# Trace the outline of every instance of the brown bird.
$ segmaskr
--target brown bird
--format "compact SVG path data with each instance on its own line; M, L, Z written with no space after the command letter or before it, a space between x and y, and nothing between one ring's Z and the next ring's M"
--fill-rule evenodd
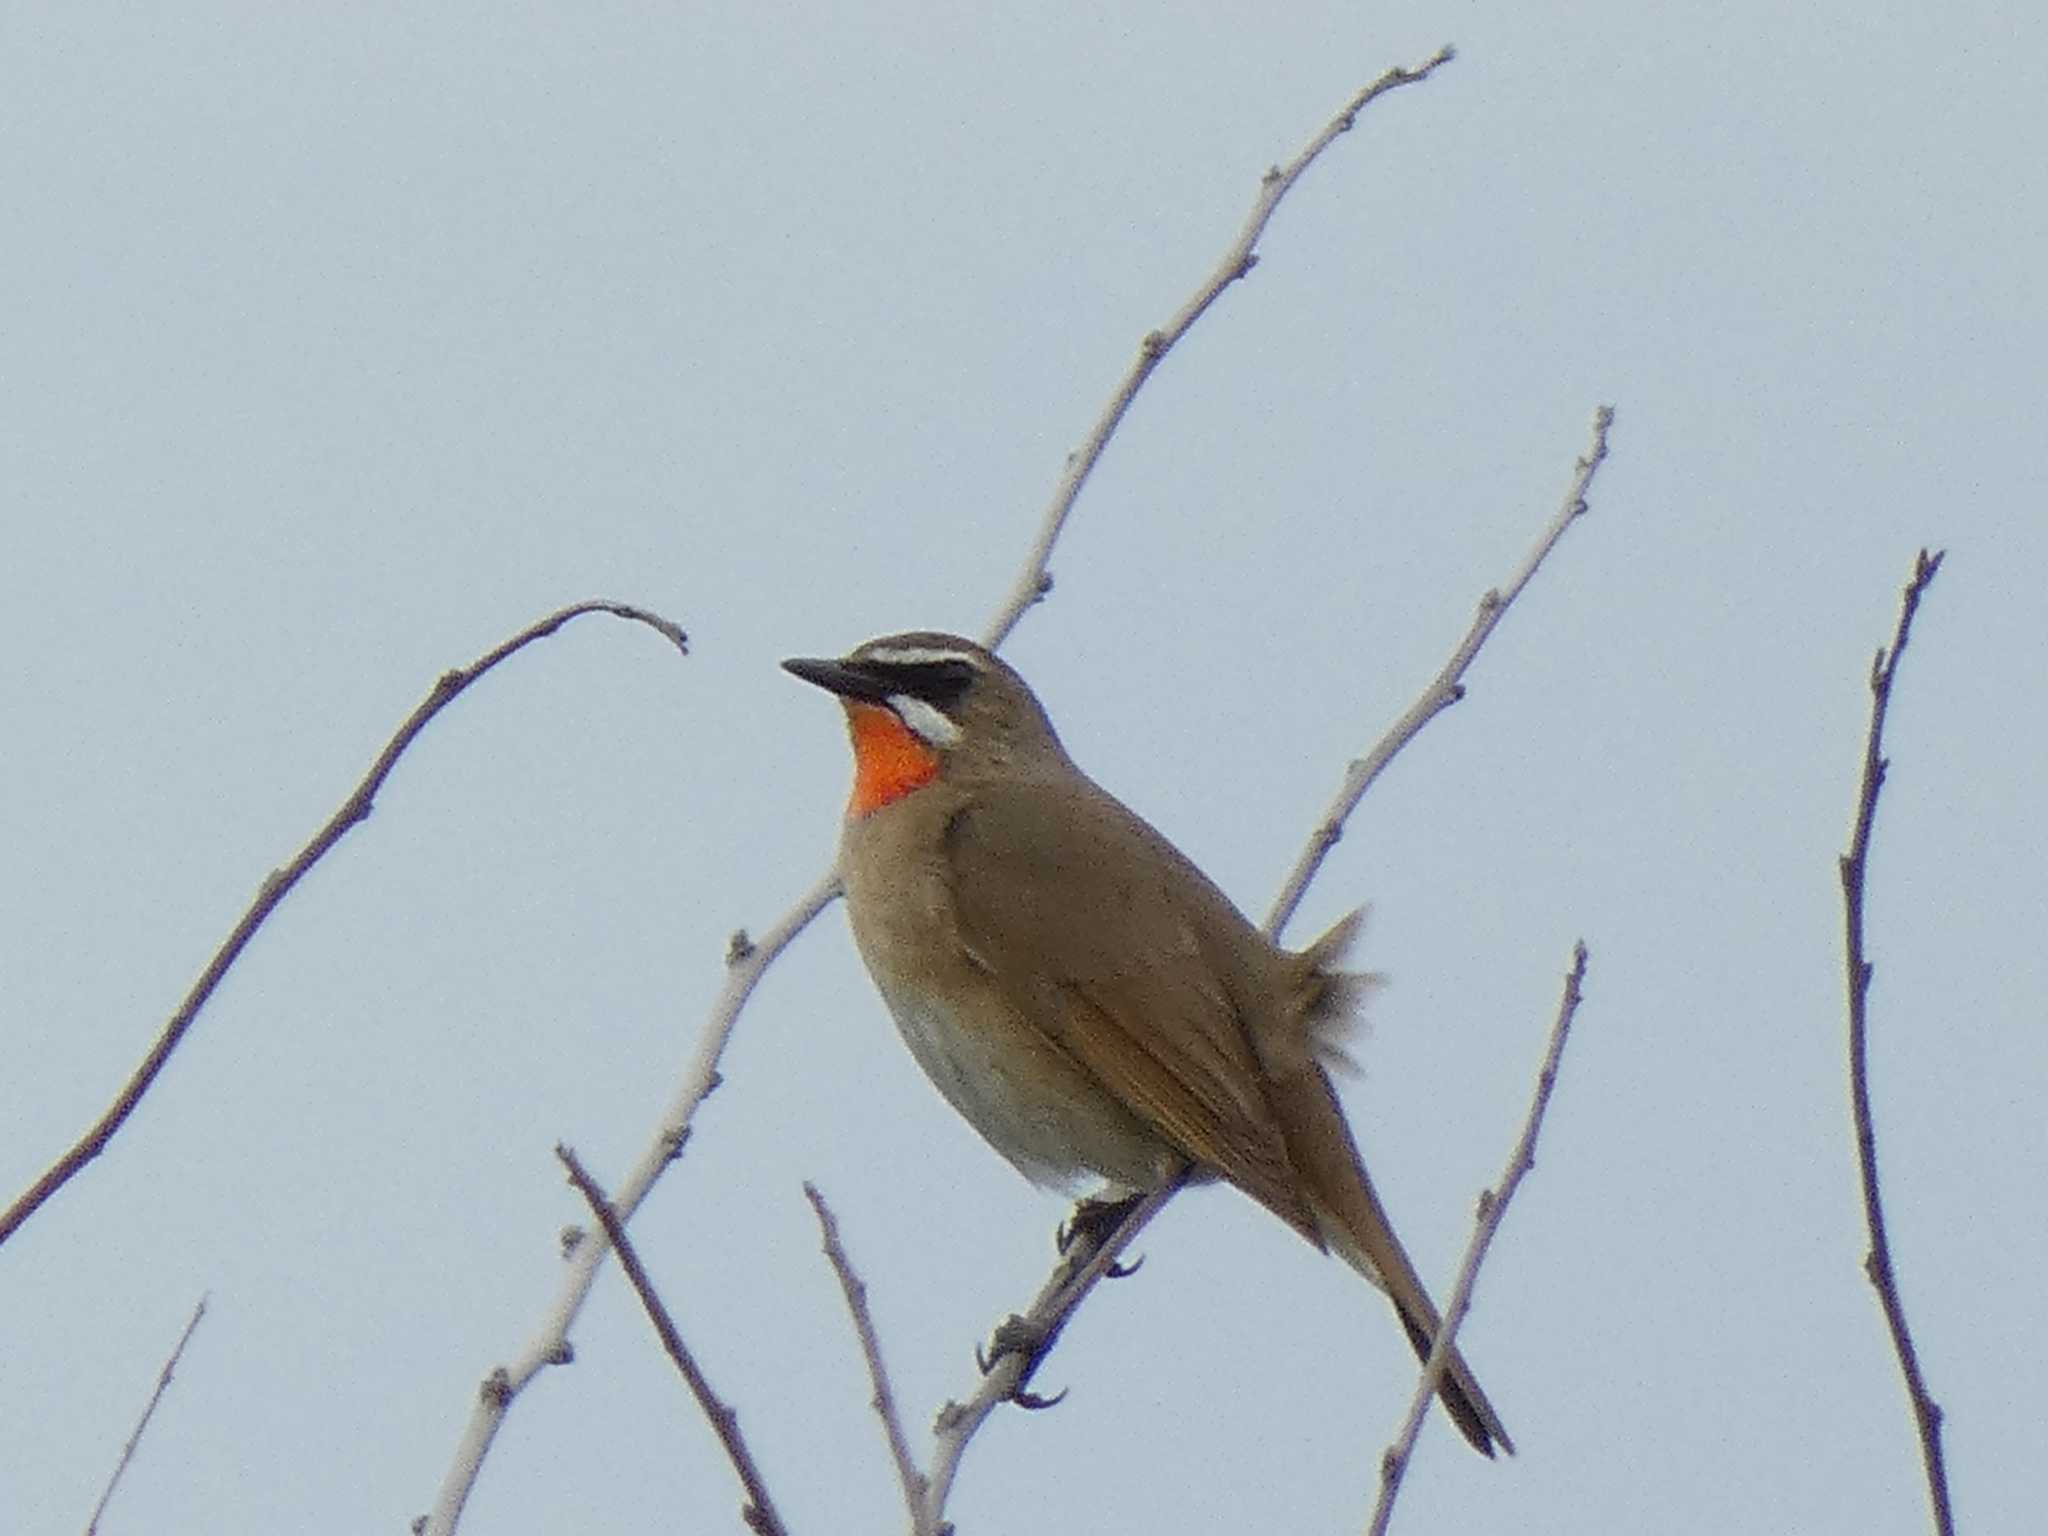
M1319 1249L1335 1251L1389 1296L1417 1356L1428 1356L1440 1318L1369 1179L1328 1076L1365 978L1335 969L1360 924L1355 912L1299 954L1274 945L1163 835L1088 778L1069 758L1038 700L1014 669L971 640L918 631L872 640L840 659L788 659L786 670L837 695L846 709L856 766L839 861L856 945L911 1051L939 1090L996 1150L1034 1181L1067 1188L1093 1174L1119 1193L1153 1189L1190 1166L1196 1179L1226 1179L1272 1211ZM1483 1455L1514 1446L1462 1356L1453 1351L1440 1396L1462 1434Z

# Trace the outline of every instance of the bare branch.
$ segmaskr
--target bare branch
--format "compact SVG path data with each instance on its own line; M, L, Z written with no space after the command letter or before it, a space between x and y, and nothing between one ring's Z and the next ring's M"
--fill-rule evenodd
M594 1213L663 1345L722 1444L748 1497L740 1512L747 1527L759 1536L788 1536L762 1475L739 1429L737 1413L716 1394L685 1343L604 1194L584 1168L573 1149L559 1142L555 1149L571 1180Z
M170 1386L174 1371L207 1308L207 1298L202 1295L174 1348L162 1367L154 1390L123 1450L93 1511L86 1528L86 1536L96 1536L100 1521L122 1477L133 1458L157 1408Z
M1588 510L1587 495L1593 479L1606 456L1615 409L1604 405L1595 410L1589 451L1578 462L1561 506L1504 587L1487 591L1465 636L1433 681L1365 756L1353 762L1335 800L1283 886L1267 919L1267 931L1277 937L1291 918L1323 860L1341 838L1344 824L1367 790L1398 753L1435 716L1464 697L1462 678L1491 634L1571 524Z
M1614 410L1604 405L1595 412L1591 447L1577 463L1563 504L1504 588L1488 592L1468 633L1418 699L1363 758L1353 764L1325 819L1319 824L1266 920L1263 931L1275 939L1295 910L1329 850L1341 836L1344 823L1375 778L1430 720L1461 695L1459 681L1513 602L1573 521L1587 510L1586 495L1606 454ZM1025 1334L1045 1340L1034 1357L1041 1358L1095 1282L1182 1185L1177 1180L1156 1190L1126 1215L1099 1250L1070 1251L1017 1323ZM1001 1353L967 1404L950 1403L942 1410L928 1503L937 1520L966 1445L996 1403L1014 1395L1022 1387L1027 1362L1015 1354Z
M1424 1418L1443 1380L1458 1329L1464 1320L1479 1269L1519 1184L1533 1165L1535 1146L1556 1080L1566 1040L1582 998L1589 957L1584 941L1577 942L1528 1116L1497 1190L1482 1193L1475 1229L1447 1303L1443 1319L1396 1440L1382 1456L1381 1490L1368 1528L1369 1536L1384 1536L1400 1486Z
M1254 245L1281 199L1329 143L1352 126L1357 112L1380 94L1425 78L1453 55L1447 47L1415 70L1393 69L1359 93L1294 161L1269 173L1238 241L1213 276L1162 330L1147 337L1140 355L1081 449L1073 456L1012 591L986 631L988 644L995 649L1050 586L1047 563L1084 481L1140 388L1162 357L1228 285L1251 268ZM616 1204L621 1221L628 1220L686 1134L694 1110L716 1079L716 1065L739 1013L764 969L841 890L835 873L828 872L757 944L736 940L728 956L728 986L708 1022L674 1105L649 1149L621 1186ZM514 1365L496 1369L487 1376L432 1511L417 1524L424 1536L446 1536L454 1531L471 1488L513 1399L541 1368L564 1357L568 1327L580 1309L607 1245L590 1241L573 1250L569 1275L542 1328ZM1073 1295L1058 1307L1061 1322L1143 1222L1103 1248L1099 1267L1083 1262L1072 1279ZM935 1515L943 1507L944 1489L926 1502Z
M1898 663L1907 644L1920 599L1941 566L1945 553L1922 550L1902 596L1901 608L1891 648L1875 654L1869 684L1873 698L1857 811L1849 850L1839 861L1845 908L1850 1087L1864 1207L1870 1242L1864 1268L1880 1299L1916 1421L1936 1528L1941 1536L1951 1536L1954 1529L1941 1440L1942 1411L1926 1387L1894 1273L1881 1198L1868 1079L1867 1003L1873 968L1865 955L1864 918L1867 860L1878 799L1888 768L1881 740Z
M1051 590L1050 554L1082 488L1140 389L1165 357L1228 287L1251 272L1257 261L1256 246L1282 199L1336 138L1354 127L1358 114L1375 99L1395 89L1422 81L1456 56L1448 44L1415 69L1394 67L1357 93L1290 163L1269 169L1238 237L1205 281L1163 326L1142 338L1136 358L1081 445L1069 458L1024 566L1010 594L985 631L984 643L996 650L1028 610Z
M680 1154L696 1110L718 1083L717 1063L739 1015L767 967L839 892L837 878L828 872L762 938L730 946L726 984L712 1010L679 1087L652 1140L623 1180L611 1204L621 1225L628 1222L666 1167ZM514 1363L497 1368L486 1377L432 1511L418 1525L424 1536L442 1536L454 1530L490 1447L515 1397L543 1368L568 1358L567 1331L580 1311L610 1244L594 1235L570 1249L564 1281L539 1330Z
M652 627L687 655L687 637L673 622L642 608L606 600L590 600L563 608L513 636L469 666L445 673L394 735L344 804L286 866L269 874L255 898L162 1031L154 1045L103 1116L0 1216L1 1245L53 1194L102 1153L145 1094L223 978L261 926L310 869L356 825L370 816L375 796L405 750L441 710L502 661L534 641L551 635L576 616L602 612Z
M1244 276L1256 262L1254 247L1283 197L1330 144L1354 125L1358 113L1378 95L1424 79L1455 55L1447 46L1415 69L1393 68L1357 94L1289 164L1269 171L1238 238L1214 271L1163 328L1146 336L1136 359L1082 445L1071 457L1011 591L984 632L989 648L997 649L1022 617L1050 589L1049 560L1082 487L1136 395L1161 360L1231 283ZM605 1245L592 1243L579 1250L571 1273L541 1332L516 1365L488 1375L432 1513L420 1524L424 1536L446 1536L455 1529L464 1502L513 1397L540 1368L557 1357L602 1257ZM700 1094L690 1085L711 1074L741 1008L766 964L841 891L835 874L828 873L772 930L776 940L757 949L735 943L732 975L745 974L745 986L734 996L732 985L708 1024L675 1110L664 1121L656 1145L672 1145L683 1135ZM663 1158L642 1161L621 1189L618 1208L627 1219L657 1175Z
M855 1271L841 1241L836 1219L817 1187L807 1180L802 1187L820 1223L823 1249L842 1287L875 1392L871 1402L883 1426L904 1494L914 1536L935 1536L937 1529L926 1503L926 1480L918 1470L905 1433L880 1350L879 1339L867 1304L865 1284Z

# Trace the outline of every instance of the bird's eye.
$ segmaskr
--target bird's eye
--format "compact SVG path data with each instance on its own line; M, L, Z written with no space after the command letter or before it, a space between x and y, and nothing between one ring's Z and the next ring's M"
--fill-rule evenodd
M950 712L960 701L977 677L978 671L972 663L963 659L939 660L886 664L885 670L892 685L901 693L922 701L942 713Z

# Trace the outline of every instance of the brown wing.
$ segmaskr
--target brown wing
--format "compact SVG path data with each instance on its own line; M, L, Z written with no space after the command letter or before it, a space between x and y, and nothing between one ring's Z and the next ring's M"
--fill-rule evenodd
M1264 941L1211 882L1149 825L1084 779L1040 785L1011 779L995 795L974 795L950 820L943 843L961 936L978 961L1004 982L1033 1025L1059 1044L1121 1102L1192 1161L1242 1187L1321 1247L1324 1242L1291 1163L1244 1020L1230 1001L1233 986L1217 967L1257 954Z
M1281 1216L1319 1248L1332 1247L1390 1296L1411 1343L1426 1359L1439 1319L1367 1176L1323 1063L1360 980L1333 970L1357 926L1354 914L1299 956L1276 951L1204 875L1149 825L1087 781L1045 785L1007 781L994 796L972 795L947 824L944 845L960 934L979 963L1004 980L1033 1023L1180 1152L1233 1182ZM1513 1446L1461 1354L1454 1352L1441 1394L1460 1430L1482 1453ZM1263 1017L1251 1022L1231 998L1273 1000Z

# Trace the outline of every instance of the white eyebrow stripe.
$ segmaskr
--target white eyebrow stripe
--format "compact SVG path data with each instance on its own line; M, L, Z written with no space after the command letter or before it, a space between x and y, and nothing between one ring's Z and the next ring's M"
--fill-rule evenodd
M888 706L909 729L928 744L937 747L950 747L957 743L961 734L959 727L941 711L924 700L909 694L893 694L886 701Z
M979 668L982 664L980 658L972 653L954 649L915 647L887 647L870 650L860 659L890 665L914 666L940 664L950 662L964 662Z

